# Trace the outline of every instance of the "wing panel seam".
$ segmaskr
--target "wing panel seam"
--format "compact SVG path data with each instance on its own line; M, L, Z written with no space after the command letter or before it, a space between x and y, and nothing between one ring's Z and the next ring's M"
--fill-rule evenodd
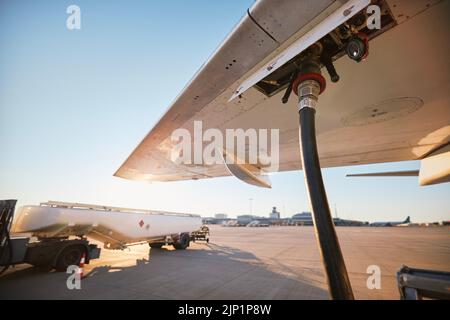
M247 9L247 13L252 22L260 29L269 37L275 42L278 44L280 44L268 31L261 26L251 14L250 11L250 9Z

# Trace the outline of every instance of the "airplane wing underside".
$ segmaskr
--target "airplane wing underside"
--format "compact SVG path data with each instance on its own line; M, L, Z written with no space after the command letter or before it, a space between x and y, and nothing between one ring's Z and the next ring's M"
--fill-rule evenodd
M341 81L332 84L327 73L323 71L328 87L320 96L317 111L317 133L321 167L328 167L421 159L450 142L450 44L449 40L450 20L450 1L431 1L432 5L425 7L425 1L382 1L395 20L389 29L370 40L370 53L365 62L357 63L342 55L334 62ZM293 94L287 104L280 103L285 89L269 94L254 86L235 99L228 101L242 83L291 44L342 6L343 1L320 0L304 1L291 0L282 2L269 0L262 0L254 5L211 57L203 66L156 125L136 148L114 175L137 180L168 181L217 177L231 174L225 164L176 164L171 157L171 152L176 144L171 138L172 131L181 128L187 129L195 137L194 122L201 121L203 131L209 128L217 128L225 135L226 129L279 129L279 171L301 170L298 132L297 99Z

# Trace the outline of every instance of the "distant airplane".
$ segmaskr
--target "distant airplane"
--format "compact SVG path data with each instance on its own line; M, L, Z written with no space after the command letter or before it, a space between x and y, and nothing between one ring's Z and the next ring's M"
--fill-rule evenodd
M410 221L410 216L408 216L404 221L400 221L394 222L395 221L381 222L374 222L370 224L370 226L381 227L385 227L396 226L406 224L412 223Z

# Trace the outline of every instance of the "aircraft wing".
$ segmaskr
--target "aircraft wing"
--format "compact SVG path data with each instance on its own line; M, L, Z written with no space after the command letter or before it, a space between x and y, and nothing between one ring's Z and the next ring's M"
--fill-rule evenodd
M347 174L346 177L404 177L419 176L419 170L407 170L409 171L404 171L384 172L365 173L355 174Z
M319 154L322 167L329 167L423 159L450 142L450 41L450 1L371 1L381 6L383 29L369 33L370 53L365 61L357 63L341 53L332 56L341 81L332 84L327 72L322 72L327 81L327 89L320 95L316 117ZM302 41L309 45L312 37L320 37L325 24L330 37L339 43L331 17L337 14L349 14L349 19L355 14L356 8L365 7L370 1L294 0L260 0L254 4L211 57L201 68L158 122L116 172L116 176L134 180L168 181L209 178L234 174L237 170L223 163L207 164L180 164L173 161L171 152L177 143L170 138L175 129L184 128L194 137L194 121L201 121L203 131L214 127L225 135L226 129L279 129L279 171L301 170L298 130L297 98L292 94L287 104L280 103L288 82L286 74L290 62L283 61L270 72L262 72L273 61L293 50L302 50ZM265 185L265 181L257 179L259 166L240 168L239 175L260 185ZM251 84L249 88L230 101L243 84Z

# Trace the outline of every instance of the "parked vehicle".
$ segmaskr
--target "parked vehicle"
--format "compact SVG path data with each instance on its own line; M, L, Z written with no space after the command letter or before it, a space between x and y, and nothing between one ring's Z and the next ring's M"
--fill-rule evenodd
M22 263L27 263L37 266L45 266L54 268L58 270L66 270L69 265L78 265L81 259L85 257L85 263L100 257L100 249L94 244L90 244L88 238L102 242L105 249L125 249L128 245L147 242L151 248L160 248L164 245L173 245L175 249L182 250L188 248L192 238L202 225L202 221L199 215L103 206L73 203L56 202L52 201L30 206L19 207L16 218L12 224L16 200L0 201L1 214L0 227L1 232L0 245L0 266L6 266ZM11 228L13 235L8 234ZM24 233L28 236L19 236Z

